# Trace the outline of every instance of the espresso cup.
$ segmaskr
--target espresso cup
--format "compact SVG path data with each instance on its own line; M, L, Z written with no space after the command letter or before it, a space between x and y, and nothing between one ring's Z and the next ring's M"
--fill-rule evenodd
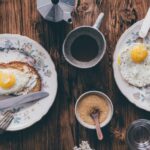
M89 68L93 67L101 61L106 51L106 41L104 36L99 30L102 20L104 16L104 13L100 13L95 23L92 27L90 26L83 26L76 28L69 33L66 37L63 44L63 55L67 62L76 67L81 68Z

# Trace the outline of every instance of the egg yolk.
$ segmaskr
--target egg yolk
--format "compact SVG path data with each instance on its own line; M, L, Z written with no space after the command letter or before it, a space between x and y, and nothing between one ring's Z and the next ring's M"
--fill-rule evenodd
M132 61L136 63L140 63L143 62L148 55L148 52L145 46L141 44L141 45L134 46L131 51L131 57Z
M0 72L0 87L4 89L8 89L12 88L15 84L16 83L16 79L14 75L12 74L8 74Z

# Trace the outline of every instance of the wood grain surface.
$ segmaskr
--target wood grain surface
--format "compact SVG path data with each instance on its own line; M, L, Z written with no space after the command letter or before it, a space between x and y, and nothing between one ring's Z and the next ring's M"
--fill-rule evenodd
M83 140L87 140L95 150L128 150L125 141L125 133L126 129L132 121L141 118L150 119L150 114L137 108L126 99L121 93L117 87L114 80L112 66L112 58L116 43L123 32L138 20L142 19L145 15L150 5L150 0L103 0L101 4L99 0L80 0L77 5L77 7L72 14L73 18L73 26L69 25L64 22L57 23L57 24L46 21L41 17L37 11L36 4L36 0L0 0L0 34L5 33L12 33L25 35L37 41L44 46L51 56L56 66L58 77L59 86L57 96L55 102L49 112L42 120L31 127L25 130L17 132L11 132L0 135L0 150L72 150L73 146L78 144ZM62 44L66 35L71 29L81 25L92 25L101 10L105 13L105 17L100 29L106 37L107 41L107 51L102 62L92 69L82 70L70 66L64 59L62 53ZM89 90L99 90L104 92L111 98L114 105L114 110L115 110L113 118L110 124L103 129L105 139L101 143L97 139L95 131L86 129L83 127L76 121L74 111L74 106L77 98L84 92Z

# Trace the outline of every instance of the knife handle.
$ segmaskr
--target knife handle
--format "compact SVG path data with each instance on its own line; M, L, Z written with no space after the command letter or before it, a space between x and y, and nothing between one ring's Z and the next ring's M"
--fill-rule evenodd
M150 7L145 17L140 31L139 30L139 35L141 38L145 38L150 28Z

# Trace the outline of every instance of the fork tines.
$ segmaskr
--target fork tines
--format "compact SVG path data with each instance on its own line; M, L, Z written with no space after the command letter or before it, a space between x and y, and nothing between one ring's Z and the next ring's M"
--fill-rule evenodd
M0 120L0 129L2 130L6 130L9 125L13 119L14 117L13 118L13 113L11 111L7 111L4 113L4 117Z

